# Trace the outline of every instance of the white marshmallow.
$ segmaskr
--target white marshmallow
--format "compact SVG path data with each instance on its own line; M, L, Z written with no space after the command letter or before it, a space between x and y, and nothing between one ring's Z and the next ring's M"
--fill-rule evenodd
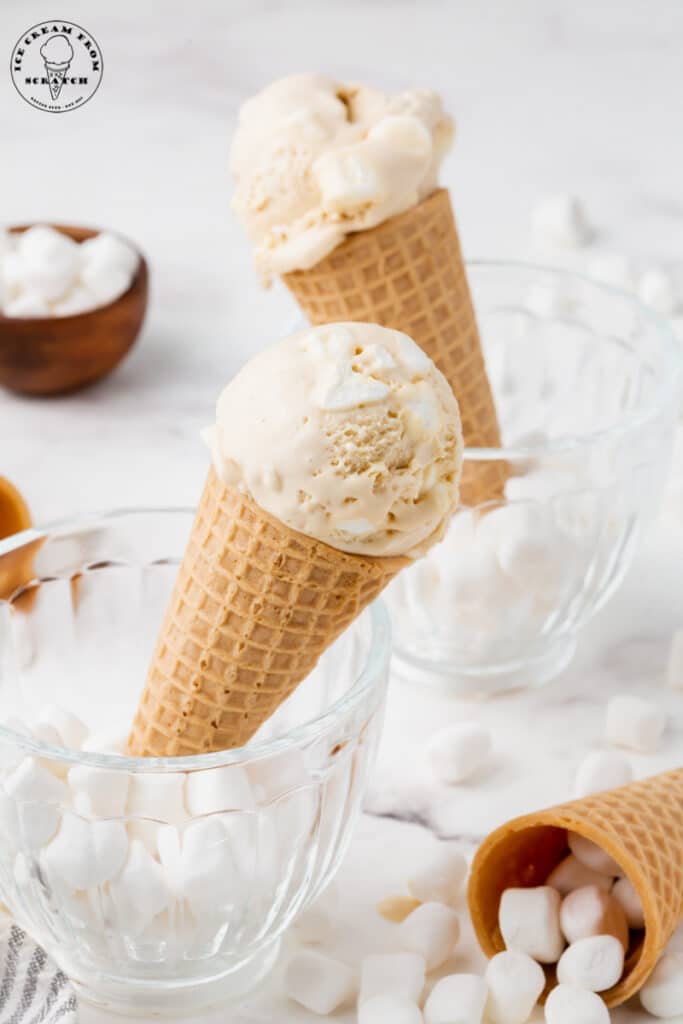
M597 872L587 867L574 856L570 854L560 862L547 878L546 884L556 889L562 896L578 888L588 885L595 885L607 891L611 890L612 880L609 876Z
M434 902L449 905L455 904L461 894L462 888L467 872L467 864L463 855L446 843L441 843L431 856L422 864L420 868L408 881L408 888L412 895L422 903Z
M614 897L595 886L588 886L576 890L565 897L562 903L560 913L560 923L564 935L570 945L581 939L601 935L611 935L619 940L626 951L629 941L629 928L624 911L621 906Z
M119 268L104 268L97 266L90 266L86 265L81 272L81 280L83 285L94 298L98 305L105 305L112 302L128 291L133 277L126 271Z
M418 1003L421 998L425 983L426 965L423 957L414 953L395 953L397 954L374 955L366 956L362 962L360 990L358 1001L360 1006L368 1000L381 995L390 994L412 1003Z
M554 963L559 959L565 946L559 922L560 893L549 885L530 888L509 888L502 893L499 910L499 922L501 933L507 949L512 949L525 953L541 963Z
M18 803L42 803L52 805L58 805L64 803L68 796L68 790L64 783L58 779L38 761L32 757L25 757L14 770L6 778L4 784L5 792Z
M313 903L300 912L294 923L294 927L300 940L305 943L312 944L322 943L328 941L334 932L339 906L339 890L333 881L317 898Z
M68 772L69 785L74 793L85 793L89 797L92 814L99 818L119 818L125 816L129 787L129 774L124 771L107 771L84 765L73 765Z
M588 273L590 277L597 281L628 291L633 291L635 286L635 276L633 266L630 260L621 253L609 252L602 252L593 256L588 265Z
M182 893L190 904L197 917L207 916L213 912L224 910L226 903L234 902L236 893L243 885L243 881L236 871L231 853L228 835L220 819L196 820L186 826L183 836L181 865Z
M486 1015L491 1024L526 1024L545 986L546 980L544 969L534 960L522 952L510 950L495 955L488 963L485 976L488 987L488 995Z
M16 297L24 288L24 272L23 261L17 252L12 249L2 254L1 271L0 278L2 281L3 302L7 302L11 299Z
M26 290L34 292L47 302L52 302L61 298L75 281L78 272L80 252L78 244L68 237L48 227L36 225L20 235L17 242L17 253L21 262L22 281Z
M104 731L90 733L82 745L82 751L87 752L118 755L125 755L128 736L126 733L120 733L115 731L109 732Z
M676 1018L683 1014L683 953L664 953L650 976L640 991L640 1000L643 1007L647 1012L656 1017L665 1019Z
M532 224L534 236L540 244L571 249L583 247L592 237L593 232L588 223L584 209L579 199L571 194L559 194L542 198L536 204L532 213Z
M586 838L575 833L570 832L568 836L568 844L571 852L583 865L596 872L613 878L623 874L623 870L614 859L599 846Z
M606 720L606 739L611 744L632 749L644 753L652 753L657 750L665 730L667 718L665 711L647 700L622 694L611 699L607 707Z
M51 315L50 307L47 303L37 292L29 290L25 290L13 298L9 299L4 303L3 310L4 314L8 317L47 317Z
M578 798L627 785L633 780L633 769L625 755L616 751L596 751L587 755L578 768L574 785L574 796Z
M550 992L545 1005L545 1018L546 1024L610 1024L610 1014L603 1000L597 994L579 988L567 985L559 985Z
M525 297L524 305L530 312L542 319L572 314L576 307L576 301L564 285L559 282L551 282L539 281L531 285Z
M125 271L130 277L134 274L139 263L139 254L129 244L119 237L108 232L102 232L92 238L84 240L80 246L80 256L83 267L95 267L99 269L117 269Z
M58 301L53 304L51 312L53 316L62 317L76 315L89 311L97 307L99 303L95 296L86 288L81 285L77 285L72 288Z
M188 816L185 806L185 786L186 776L181 773L136 774L131 777L128 799L127 812L131 817L143 818L168 824L182 824L187 820Z
M671 316L677 311L678 305L675 283L671 274L664 269L655 267L645 270L638 281L638 295L643 303L664 316Z
M672 688L677 689L683 689L683 629L679 629L674 634L671 642L667 667L667 685Z
M78 716L67 710L57 705L47 705L42 711L39 718L41 724L52 727L58 734L61 740L61 744L71 750L80 750L88 732L87 728Z
M399 996L386 994L373 997L362 1004L359 1008L357 1018L358 1024L423 1024L423 1017L417 1005L409 1000Z
M557 966L557 977L560 984L574 986L595 992L602 992L617 984L623 974L624 964L624 945L612 935L601 935L582 939L569 946L562 955Z
M124 826L117 822L89 822L74 814L65 813L56 836L43 852L42 863L48 877L58 880L73 890L86 890L112 880L122 868L128 853L128 837Z
M239 765L229 765L223 767L190 773L187 778L186 793L187 808L191 816L195 817L232 810L252 810L255 806L254 796L246 772Z
M435 775L447 784L455 784L470 778L480 771L489 757L492 744L490 732L476 722L463 722L439 731L430 740L427 748L428 758Z
M487 982L478 975L464 973L447 976L438 981L432 990L426 1002L424 1009L425 1024L481 1024L488 994Z
M616 881L612 890L612 896L620 905L625 914L627 922L630 928L639 929L644 927L644 912L640 898L629 878L623 877Z
M427 971L431 971L442 965L454 952L460 937L460 925L458 917L452 909L439 903L428 903L419 907L408 916L398 927L399 940L404 948L420 955L425 959Z
M306 764L305 757L301 751L295 750L252 762L247 769L247 778L243 781L236 781L233 786L236 792L241 791L240 806L251 807L252 796L260 805L271 802L286 793L311 784L311 776ZM248 789L251 784L251 795Z
M312 1012L321 1015L331 1014L339 1007L354 998L357 986L355 971L342 962L313 951L305 951L296 954L290 959L286 967L284 977L284 986L287 996Z
M127 860L118 878L111 882L110 887L112 902L120 929L124 933L138 934L144 930L156 916L166 909L170 901L170 895L162 869L139 840L132 839Z

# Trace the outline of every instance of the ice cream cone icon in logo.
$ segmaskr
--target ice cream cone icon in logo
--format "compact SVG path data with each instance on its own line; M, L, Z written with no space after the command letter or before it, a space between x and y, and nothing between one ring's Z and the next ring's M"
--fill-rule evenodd
M57 34L49 38L43 45L40 50L44 63L51 95L53 102L58 99L64 83L64 79L74 55L73 49L66 35Z

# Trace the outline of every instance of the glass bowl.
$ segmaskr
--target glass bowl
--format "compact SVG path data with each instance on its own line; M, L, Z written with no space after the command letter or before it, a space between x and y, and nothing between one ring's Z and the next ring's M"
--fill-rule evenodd
M239 996L258 981L274 962L283 931L334 875L348 843L381 726L391 644L388 617L381 603L374 603L320 660L319 665L246 747L215 754L173 759L130 759L110 751L121 750L192 520L190 510L118 512L44 531L27 531L0 543L0 581L24 576L13 597L0 603L0 711L6 724L0 728L0 896L17 922L44 946L86 999L119 1012L167 1014L192 1011ZM64 716L53 710L40 725L40 711L50 704L77 711L92 733L83 741L77 722L62 725L74 738L67 750L53 734Z
M504 459L508 476L503 498L459 510L444 541L394 581L386 597L393 616L397 665L413 678L442 684L471 696L540 684L557 675L572 657L579 629L613 593L631 563L642 527L657 503L667 473L674 438L680 375L679 355L669 326L629 295L572 274L522 264L468 263L468 274L503 439L502 449L467 449L464 460L473 465Z

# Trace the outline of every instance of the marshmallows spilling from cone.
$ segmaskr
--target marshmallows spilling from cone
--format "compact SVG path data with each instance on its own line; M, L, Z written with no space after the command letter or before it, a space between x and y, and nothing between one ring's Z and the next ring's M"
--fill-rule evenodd
M20 233L2 233L0 240L0 309L6 317L62 317L83 313L112 302L129 289L139 263L139 255L127 242L113 234L103 232L79 243L49 225L35 225Z

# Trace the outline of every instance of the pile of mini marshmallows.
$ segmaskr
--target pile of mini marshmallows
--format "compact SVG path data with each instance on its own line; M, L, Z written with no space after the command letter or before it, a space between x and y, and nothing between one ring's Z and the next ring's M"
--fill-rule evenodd
M577 835L569 836L569 854L552 872L543 887L506 889L500 902L499 927L507 948L489 961L484 974L452 973L431 984L430 974L440 969L458 952L461 929L457 905L462 903L467 867L464 857L450 844L444 843L407 883L408 892L381 901L377 913L395 925L399 952L365 956L358 971L318 948L332 938L339 910L339 895L334 886L298 918L295 927L304 948L291 956L284 971L285 994L310 1011L324 1016L357 999L357 1024L527 1024L547 984L543 965L556 964L558 983L545 1002L545 1024L609 1024L610 1014L600 995L621 980L631 932L644 926L643 910L637 892L615 862L596 845ZM491 752L491 737L483 727L471 722L439 731L430 741L426 753L435 774L443 781L457 783L479 772ZM665 713L652 702L621 694L608 702L604 735L608 745L652 754L658 747L667 725ZM640 995L642 1006L655 1017L670 1018L683 1014L683 953L667 950ZM577 770L573 795L579 797L628 784L634 777L628 756L615 748L589 753Z
M49 226L36 225L21 233L0 232L0 308L6 317L59 317L76 315L109 304L129 289L139 263L139 255L131 246L115 235L105 232L79 243Z

